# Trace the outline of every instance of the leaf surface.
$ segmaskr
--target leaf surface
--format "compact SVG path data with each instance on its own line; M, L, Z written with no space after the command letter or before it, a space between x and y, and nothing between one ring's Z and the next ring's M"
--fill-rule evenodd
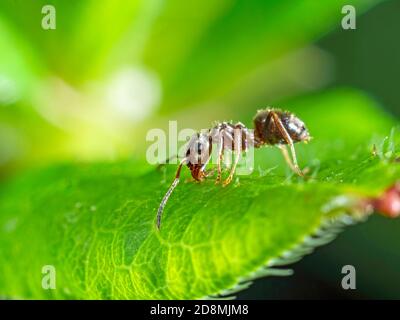
M146 164L130 162L85 164L68 164L27 172L0 186L0 295L13 298L160 299L189 299L226 294L245 288L250 280L269 274L288 274L278 266L298 260L317 246L330 241L342 226L357 221L353 208L346 206L335 209L335 199L359 199L378 195L400 178L398 158L399 136L395 120L378 109L375 102L358 92L343 89L287 101L285 105L292 107L308 126L315 139L309 144L297 146L301 165L310 171L305 179L293 176L274 149L255 150L255 170L251 175L241 176L226 188L214 184L212 178L200 184L187 181L189 171L184 169L182 181L167 204L160 233L155 229L155 214L160 201L174 175L175 166L167 166L166 171L158 171ZM42 285L42 267L51 264L56 268L56 290L43 290Z

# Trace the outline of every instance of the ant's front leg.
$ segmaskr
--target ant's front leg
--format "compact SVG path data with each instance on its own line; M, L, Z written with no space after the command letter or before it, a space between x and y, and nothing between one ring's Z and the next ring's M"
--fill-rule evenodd
M215 168L211 168L213 169L208 170L204 173L204 177L207 178L213 176L215 172Z
M285 141L289 146L291 151L293 162L290 158L285 147L286 146L279 146L285 159L289 166L294 172L300 176L304 176L303 172L301 170L298 165L294 144L290 136L286 130L278 116L275 112L272 112L272 116L275 123L282 136Z

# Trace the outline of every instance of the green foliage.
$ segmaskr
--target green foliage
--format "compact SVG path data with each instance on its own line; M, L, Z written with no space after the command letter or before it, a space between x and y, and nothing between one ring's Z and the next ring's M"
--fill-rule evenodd
M221 294L231 294L236 290L245 288L251 279L270 274L288 274L277 267L297 260L317 246L331 240L342 225L358 221L351 207L346 207L341 210L327 210L335 197L340 196L360 198L379 194L400 177L400 167L398 161L399 136L395 121L378 109L375 103L362 94L347 90L338 90L284 102L286 107L295 111L307 124L314 138L310 144L298 146L301 165L310 169L306 179L291 175L273 148L255 151L256 169L251 176L241 176L227 188L217 187L211 179L201 184L185 181L189 174L185 169L183 179L167 205L160 233L155 228L156 209L174 174L174 166L169 166L164 173L142 163L67 164L23 174L0 187L0 275L0 294L9 297L34 298L109 298L114 299L199 298ZM41 270L43 265L55 265L57 272L57 290L43 290L41 286Z
M211 90L226 88L230 82L261 64L283 55L292 49L310 42L340 23L342 17L341 8L347 3L343 0L331 0L323 2L304 0L294 2L290 0L275 0L199 2L192 2L151 0L147 1L104 0L100 3L92 0L72 1L53 0L49 1L41 0L27 2L22 0L5 0L0 3L0 20L4 20L0 27L5 37L9 35L23 43L31 45L31 51L18 50L18 55L30 62L34 61L50 72L61 76L69 82L79 83L88 78L119 67L123 64L144 65L160 74L162 81L166 83L168 98L174 94L184 94L179 100L189 97L203 98ZM42 6L52 4L57 10L57 30L46 32L40 27ZM360 14L381 0L358 0L353 2ZM14 41L6 41L4 47L13 49ZM167 100L166 108L174 107L176 101ZM0 57L6 57L6 50L2 50ZM25 72L31 69L27 66Z
M25 165L57 159L101 159L110 158L110 153L126 156L132 150L141 149L143 132L142 127L126 125L124 115L119 115L113 103L107 104L111 79L124 70L149 71L161 84L162 99L149 114L151 124L158 120L157 114L164 116L189 107L212 103L233 105L226 100L239 91L236 87L257 71L318 39L331 30L339 27L342 18L341 7L348 2L341 0L318 1L302 0L211 1L113 0L96 1L92 0L67 1L58 0L2 0L0 4L0 73L0 94L3 99L8 95L12 95L12 107L0 108L0 142L6 147L0 150L0 175L4 165ZM57 29L46 31L41 28L42 6L50 4L56 7ZM288 81L280 83L265 81L275 77L269 73L253 85L263 92L267 89L284 92ZM353 0L358 16L381 0ZM307 79L318 67L309 68L306 59L301 59L302 73L298 78ZM291 65L283 64L278 71L286 75L297 73ZM43 136L52 137L43 149ZM95 144L100 135L108 144ZM301 85L303 91L308 85Z

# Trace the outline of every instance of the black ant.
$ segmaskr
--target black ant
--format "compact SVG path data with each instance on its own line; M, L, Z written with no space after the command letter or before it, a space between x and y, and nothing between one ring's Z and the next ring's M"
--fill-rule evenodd
M231 182L239 160L240 154L248 151L249 147L259 148L264 146L273 145L277 146L281 151L287 164L294 172L300 176L304 175L298 165L294 145L297 142L308 142L310 139L310 135L303 122L293 114L287 111L283 111L278 109L267 109L258 111L254 119L254 131L247 128L240 122L235 124L224 122L218 124L205 132L200 132L193 135L189 142L185 156L180 162L176 172L175 178L161 202L157 212L157 228L160 229L162 212L171 194L179 182L182 166L187 165L191 172L192 177L197 181L202 181L211 173L204 171L211 157L213 143L217 145L218 149L216 185L221 182L223 158L225 150L231 150L234 154L234 158L229 175L222 183L224 187ZM292 156L292 160L290 157L286 146L289 146Z

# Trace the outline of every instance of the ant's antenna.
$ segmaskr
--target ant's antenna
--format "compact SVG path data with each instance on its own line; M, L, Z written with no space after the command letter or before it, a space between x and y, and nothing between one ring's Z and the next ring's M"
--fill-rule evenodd
M164 196L161 202L157 212L157 229L160 230L161 224L161 217L166 204L171 194L179 183L181 170L182 166L187 163L188 159L184 158L180 163L177 170L174 181L172 183L170 187Z

